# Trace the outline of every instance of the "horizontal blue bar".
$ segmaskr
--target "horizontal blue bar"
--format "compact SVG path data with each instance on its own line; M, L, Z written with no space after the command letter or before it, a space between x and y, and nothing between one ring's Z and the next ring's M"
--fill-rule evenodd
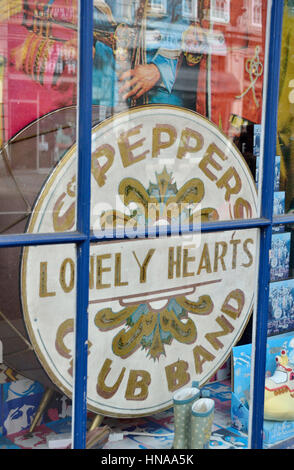
M171 227L160 227L148 228L148 230L137 230L135 236L133 231L121 230L114 231L109 230L91 233L90 242L104 242L114 240L137 238L166 236L181 235L203 232L211 232L244 229L264 227L271 225L270 220L263 218L258 219L244 219L228 221L219 221L203 223L198 225L190 225L180 226L178 231ZM42 234L38 233L30 234L31 233L18 234L0 235L0 247L9 247L60 244L81 243L87 240L88 236L78 231L72 231L74 232L46 233ZM294 223L294 218L290 218L285 219L284 223ZM280 218L275 224L280 224Z
M60 244L79 243L83 242L87 237L83 234L74 230L73 232L50 233L46 233L42 234L38 233L32 234L28 233L20 234L8 234L0 236L0 248L3 247L31 246L42 245Z
M274 216L272 223L272 225L289 224L294 224L294 214L282 214L284 215Z
M121 240L141 238L154 238L162 236L169 236L184 235L203 232L203 233L234 230L266 227L271 225L270 220L262 218L258 219L245 219L226 221L218 221L199 224L183 225L178 227L168 226L147 227L146 229L130 230L126 230L122 227L117 229L110 229L103 231L96 230L94 235L92 231L90 239L91 243L98 242L108 242L114 240Z

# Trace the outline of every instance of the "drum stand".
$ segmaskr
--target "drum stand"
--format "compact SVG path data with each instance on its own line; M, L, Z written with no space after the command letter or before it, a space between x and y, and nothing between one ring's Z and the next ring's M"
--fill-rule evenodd
M29 430L29 434L33 433L36 427L39 423L46 408L53 394L53 389L47 388L44 393L38 408L31 424ZM88 431L92 431L99 427L102 423L104 416L99 414L97 414L93 419Z
M47 388L44 393L36 413L32 422L30 426L28 434L29 434L33 433L36 427L39 423L46 408L53 394L54 390L49 388Z
M104 416L99 414L97 414L94 418L89 428L89 431L91 431L95 429L101 425L104 418Z

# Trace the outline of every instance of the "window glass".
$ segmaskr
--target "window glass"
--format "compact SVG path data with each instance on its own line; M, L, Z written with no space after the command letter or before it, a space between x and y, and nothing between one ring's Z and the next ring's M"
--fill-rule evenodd
M278 129L276 158L277 162L277 178L275 186L275 200L279 200L281 204L275 206L274 211L274 215L279 215L285 213L292 212L293 208L293 135L293 124L294 96L293 92L294 82L294 65L292 55L293 43L294 5L291 0L287 0L284 7L284 11L282 35L281 62L280 71L280 84L278 114L278 120L277 125Z
M154 105L167 109L170 118L152 118L154 126L150 126L151 140L144 135L144 127L136 127L135 123L141 121L134 113L126 115L125 121L129 122L129 130L113 129L116 137L106 134L102 140L99 128L93 131L93 179L92 191L103 188L103 203L114 205L108 198L107 179L110 183L116 162L122 157L122 166L139 179L142 171L147 181L142 184L147 192L156 184L155 174L162 174L164 166L169 179L178 185L175 167L185 180L184 174L198 176L204 184L205 195L210 195L210 200L201 200L202 207L210 209L209 213L202 211L201 221L210 221L257 217L256 204L248 200L248 191L252 192L257 183L256 161L260 158L261 146L260 142L265 62L266 1L246 0L241 2L229 1L171 1L167 10L165 1L152 2L143 0L125 3L106 0L106 2L94 1L93 101L101 120L136 109L143 105L155 109ZM176 115L178 108L197 113L207 120L198 125L198 141L193 127L189 134ZM231 162L225 162L233 144L242 156L251 189L245 187L240 169ZM216 137L205 138L204 126L209 121L213 124L215 131L224 140L220 150ZM129 222L132 212L130 206L123 208L122 204L111 209L120 213L120 222L116 218L116 225L122 225L122 212ZM97 205L92 204L93 230L99 228ZM217 147L214 152L208 145L214 141ZM179 154L179 141L183 148ZM109 183L113 191L115 184ZM119 193L119 199L126 195Z
M39 449L65 447L71 443L72 407L71 399L72 383L74 320L76 304L75 293L75 268L76 258L74 245L52 246L53 245L21 248L1 248L0 253L0 342L2 353L0 368L1 398L1 448L16 448ZM65 360L69 372L68 379L63 388L60 379L60 368ZM62 443L55 438L60 434L63 438ZM55 321L52 315L56 312Z
M270 255L270 277L267 334L265 396L264 414L265 446L272 446L276 447L287 446L292 447L293 427L292 394L293 390L294 348L293 340L294 320L293 294L294 290L293 252L293 224L281 224L273 227L272 241ZM293 79L294 75L293 60L293 47L294 3L290 0L286 0L284 4L281 53L279 94L277 128L277 142L275 162L274 183L273 216L279 216L293 212L293 111Z
M37 198L54 166L58 165L63 156L76 140L77 51L77 2L60 0L53 1L41 0L12 1L1 2L0 15L1 41L0 46L0 105L1 109L0 138L1 149L0 160L1 190L0 203L0 233L21 233L25 230ZM50 205L39 209L56 215L66 214L67 206L61 202L60 193ZM44 231L72 230L74 226L74 213L69 223L58 227L54 223L43 228Z

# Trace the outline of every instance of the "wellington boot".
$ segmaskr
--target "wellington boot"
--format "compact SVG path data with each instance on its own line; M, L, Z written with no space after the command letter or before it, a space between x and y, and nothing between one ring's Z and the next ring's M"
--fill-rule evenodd
M192 405L191 416L191 422L190 443L189 448L194 449L207 449L209 445L214 414L214 401L209 398L201 398Z
M190 437L191 421L191 408L194 402L198 400L200 396L200 392L199 388L193 387L188 388L176 392L173 398L174 408L174 434L173 449L188 449Z

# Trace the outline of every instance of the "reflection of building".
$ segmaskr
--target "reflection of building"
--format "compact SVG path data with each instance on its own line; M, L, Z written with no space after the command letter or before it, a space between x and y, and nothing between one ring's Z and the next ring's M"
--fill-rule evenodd
M165 78L162 82L168 93L174 93L177 103L197 111L210 119L228 133L232 120L235 125L246 122L260 122L263 73L264 45L265 4L265 0L244 0L237 2L226 0L183 0L177 3L177 21L173 20L166 0L148 0L148 21L153 26L145 29L145 46L164 49L163 57L182 48L182 53L177 61L176 72L176 82L172 86L172 79L166 89ZM0 23L3 31L0 47L0 55L6 59L3 79L5 135L1 140L6 140L35 119L53 110L74 104L76 100L76 56L77 0L42 0L37 4L32 0L27 0L22 3L24 8ZM133 22L135 9L143 2L118 0L116 4L116 25L112 25L113 31L122 22ZM101 5L112 4L107 0L100 0ZM102 94L108 92L100 86Z
M52 2L45 0L38 1L27 0L19 3L20 7L17 11L10 6L10 2L6 2L9 13L5 18L0 10L0 16L1 28L5 28L5 34L1 34L0 53L6 60L4 83L4 100L6 104L5 115L5 140L9 139L28 124L37 118L49 112L74 103L76 99L76 47L74 41L76 34L76 0L56 0Z
M247 121L255 123L261 123L262 97L262 87L264 66L265 25L266 15L266 2L262 0L245 0L238 2L211 0L209 13L207 13L202 22L211 39L211 52L202 65L202 77L200 77L200 91L206 90L198 100L197 110L208 117L228 132L230 120L235 116L234 124L238 124L238 118L242 118L240 123Z

